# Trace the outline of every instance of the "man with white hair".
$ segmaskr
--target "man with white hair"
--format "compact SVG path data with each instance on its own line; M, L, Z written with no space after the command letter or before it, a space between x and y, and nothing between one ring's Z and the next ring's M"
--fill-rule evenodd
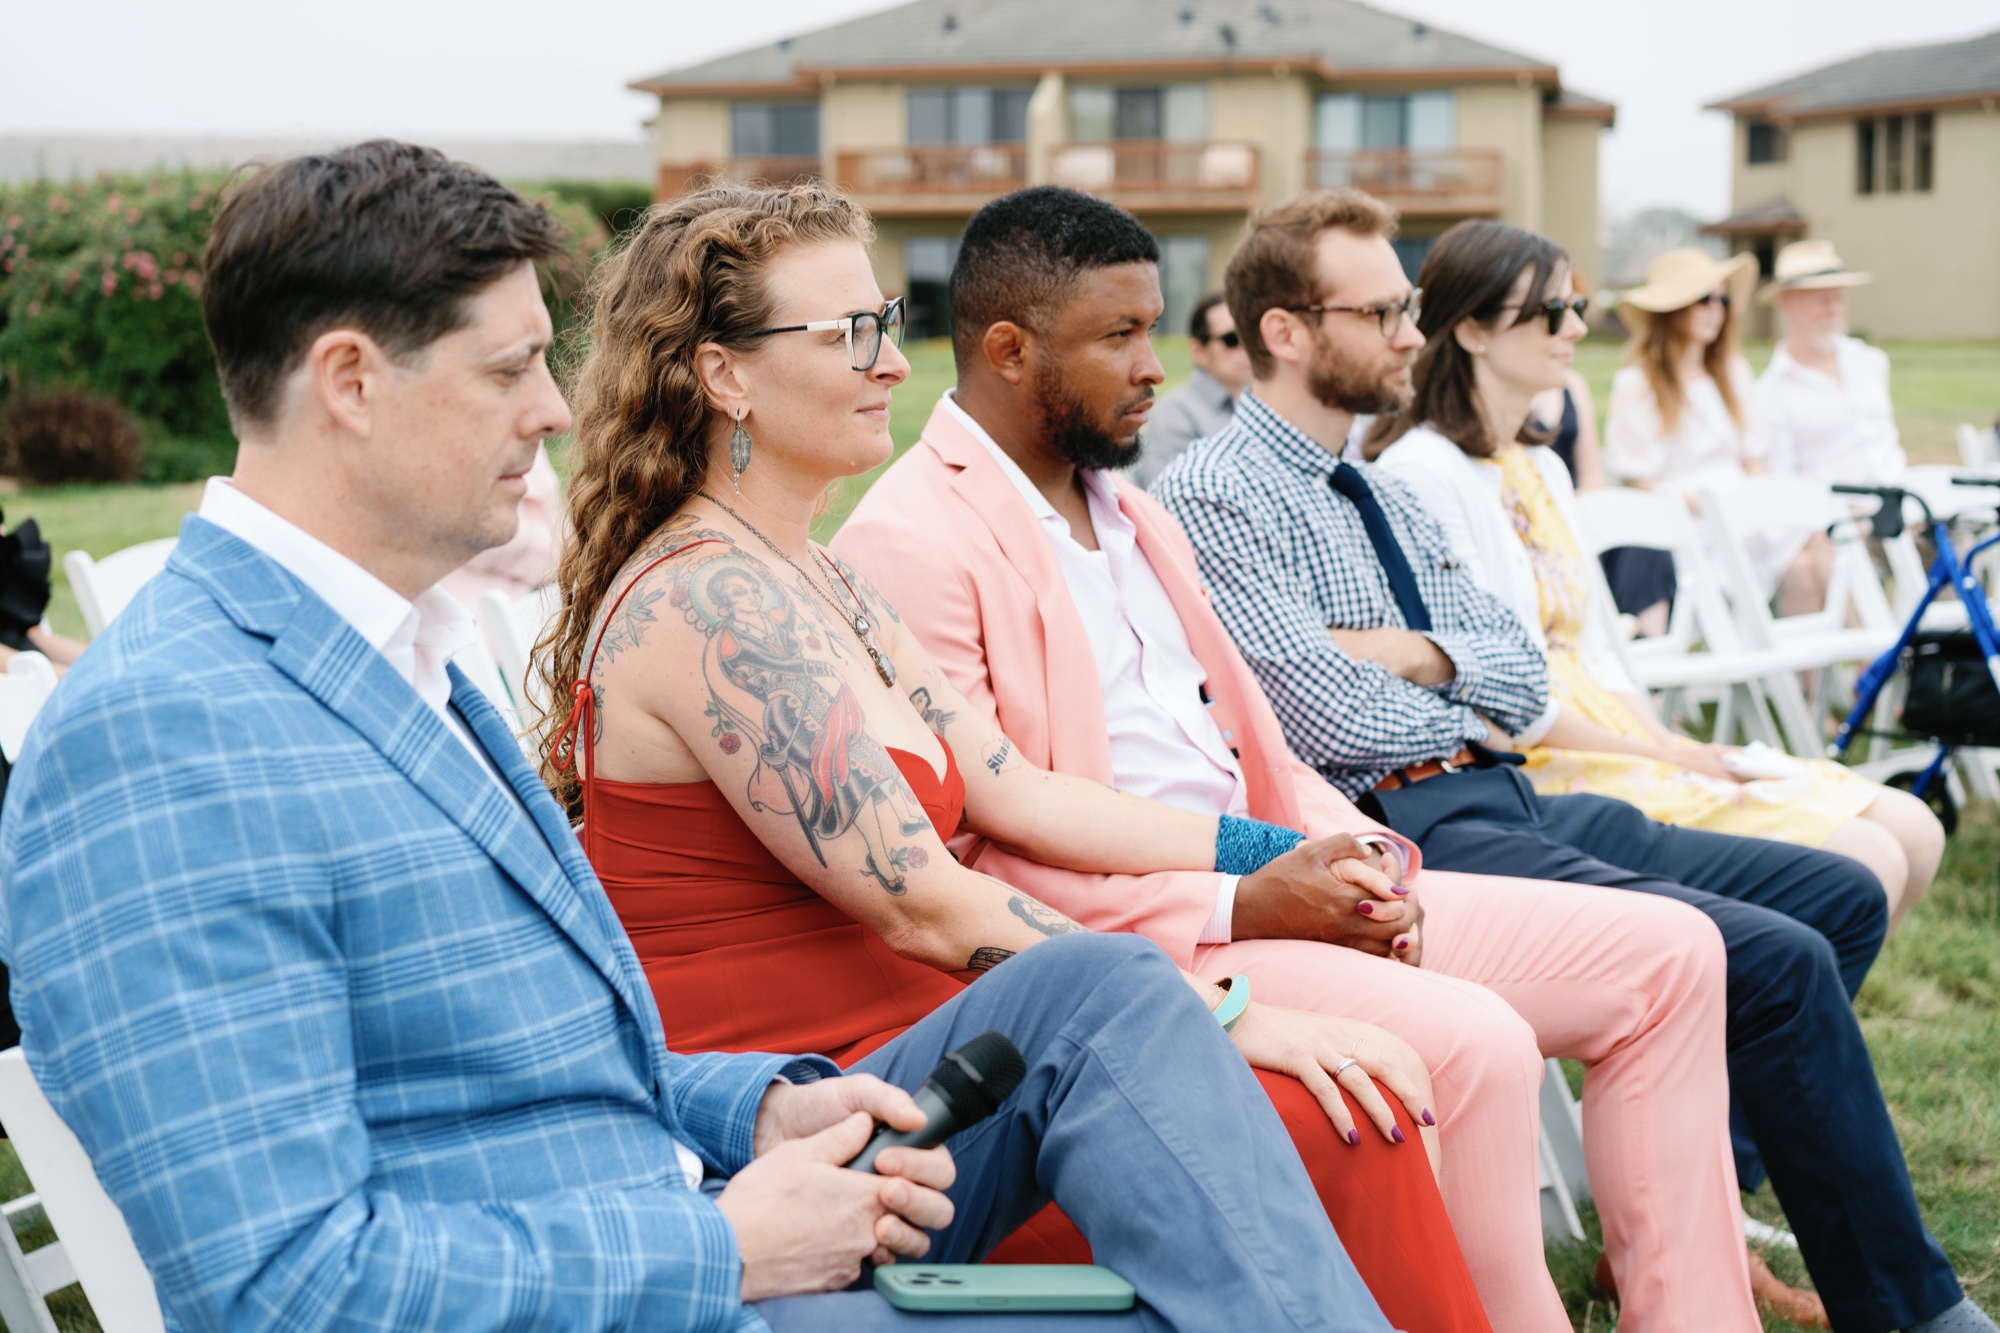
M1773 279L1758 296L1763 303L1778 305L1784 334L1756 388L1770 432L1769 468L1774 472L1792 472L1840 484L1875 485L1897 483L1908 464L1897 431L1889 390L1889 362L1885 353L1847 334L1847 289L1873 281L1870 273L1848 271L1829 240L1803 240L1787 246L1776 257Z

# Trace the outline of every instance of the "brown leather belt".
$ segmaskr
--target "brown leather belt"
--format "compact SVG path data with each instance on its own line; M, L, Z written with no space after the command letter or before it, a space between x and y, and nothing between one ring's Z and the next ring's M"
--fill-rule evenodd
M1442 773L1456 772L1462 768L1471 766L1476 762L1470 749L1462 749L1449 760L1428 761L1407 766L1385 775L1374 787L1375 791L1394 790Z

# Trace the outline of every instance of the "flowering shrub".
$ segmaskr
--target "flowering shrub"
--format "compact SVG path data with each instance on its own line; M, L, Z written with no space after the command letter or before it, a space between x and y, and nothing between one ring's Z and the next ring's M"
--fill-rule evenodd
M118 402L139 422L145 438L138 474L146 481L190 480L229 470L235 448L199 311L200 258L226 172L165 169L142 175L107 175L90 182L33 182L0 186L0 409L11 395L37 390L82 392ZM596 212L584 203L546 193L541 200L571 232L572 249L547 265L545 286L558 327L569 323L569 308L608 236Z

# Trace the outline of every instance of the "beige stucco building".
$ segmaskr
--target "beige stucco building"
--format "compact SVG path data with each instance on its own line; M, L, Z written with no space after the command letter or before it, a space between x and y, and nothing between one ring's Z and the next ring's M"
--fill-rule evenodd
M1806 235L1832 240L1848 267L1873 272L1877 281L1851 292L1851 326L1877 338L2000 338L2000 30L1968 40L1874 52L1713 103L1733 115L1732 215L1706 230L1728 237L1733 251L1756 253L1767 276L1775 250ZM1770 314L1761 310L1751 332L1770 333Z
M1400 250L1413 273L1431 239L1463 217L1492 216L1546 232L1567 246L1587 280L1599 280L1598 142L1614 108L1563 88L1554 65L1347 0L916 0L897 8L633 83L661 100L653 128L663 197L709 175L776 181L810 175L833 181L870 209L877 221L876 272L886 292L909 294L915 332L943 332L945 282L965 220L985 201L1026 184L1055 183L1086 190L1133 210L1161 240L1169 328L1219 277L1247 211L1317 185L1358 184L1397 206L1404 217Z

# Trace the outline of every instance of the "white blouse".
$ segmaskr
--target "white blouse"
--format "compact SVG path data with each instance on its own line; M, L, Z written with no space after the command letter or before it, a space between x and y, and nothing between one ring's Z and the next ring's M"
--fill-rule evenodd
M1706 376L1688 388L1672 433L1663 431L1658 403L1642 368L1633 365L1619 369L1613 381L1601 454L1608 475L1619 483L1644 482L1682 494L1698 494L1701 489L1727 489L1745 478L1744 463L1765 460L1770 446L1748 361L1738 356L1727 370L1743 420L1741 426L1731 415L1714 380Z

